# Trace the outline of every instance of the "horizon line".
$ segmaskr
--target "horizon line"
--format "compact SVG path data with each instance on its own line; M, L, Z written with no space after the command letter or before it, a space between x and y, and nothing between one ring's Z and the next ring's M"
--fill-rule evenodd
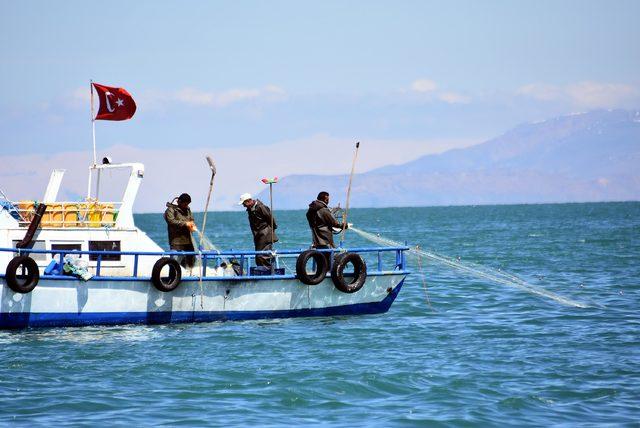
M550 205L572 205L589 204L630 203L640 203L640 200L619 200L601 201L576 201L554 202L532 202L510 203L491 203L469 204L453 204L431 205L388 206L384 207L350 207L350 210L369 209L392 209L415 208L420 208L475 207L508 206ZM235 210L209 210L208 213L241 213L247 211L244 209L239 209ZM284 208L273 210L277 212L282 211L303 211L307 208ZM165 211L156 211L152 212L134 212L134 215L153 214L163 214ZM192 213L204 213L204 211L192 211Z

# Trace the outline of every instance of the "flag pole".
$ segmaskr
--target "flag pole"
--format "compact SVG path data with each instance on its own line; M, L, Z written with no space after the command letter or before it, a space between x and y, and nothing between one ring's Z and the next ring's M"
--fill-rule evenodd
M95 131L94 108L93 95L94 97L93 90L93 82L90 78L90 108L92 125L93 143L93 166L89 170L88 182L87 187L87 200L91 199L91 195L92 175L93 169L96 165L96 152Z
M93 87L93 82L94 81L90 80L90 89L91 95L90 99L91 107L92 132L93 138L93 164L94 168L97 165L96 146L95 125L94 110L94 103L93 96L94 98Z

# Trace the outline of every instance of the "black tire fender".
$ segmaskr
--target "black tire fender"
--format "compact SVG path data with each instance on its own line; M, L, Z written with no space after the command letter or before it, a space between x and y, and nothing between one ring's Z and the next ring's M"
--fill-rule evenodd
M315 250L306 250L299 255L296 261L296 277L302 282L307 285L316 285L323 281L326 276L328 270L327 261L325 254ZM310 258L313 259L316 265L316 272L311 274L306 271L306 266Z
M154 265L152 271L151 280L153 284L159 291L166 292L173 291L180 284L181 278L181 268L177 260L168 257L164 257L157 260ZM161 270L168 265L169 267L169 277L161 277Z
M5 277L7 284L14 292L25 294L30 292L37 286L40 276L37 264L30 256L16 256L7 265ZM18 278L18 270L22 266L25 271L24 279Z
M346 293L354 293L358 291L364 286L367 276L367 270L366 263L360 255L355 253L344 253L337 256L334 261L331 271L331 278L336 288L340 291ZM345 278L344 273L344 269L350 262L354 267L354 276L352 281L348 282L349 277Z

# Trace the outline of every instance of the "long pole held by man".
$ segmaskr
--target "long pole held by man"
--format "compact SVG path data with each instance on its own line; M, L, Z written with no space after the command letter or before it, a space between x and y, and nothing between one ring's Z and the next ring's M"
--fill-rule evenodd
M211 171L211 176L208 193L207 199L206 201L202 227L200 233L200 248L203 248L203 242L209 204L214 185L214 180L216 173L216 169L215 164L211 156L206 155L206 159Z
M216 169L215 164L211 156L206 155L206 159L211 171L211 176L208 193L206 201L202 225L199 236L199 244L198 251L201 252L203 248L203 243L209 204L214 185L214 180L216 173ZM203 308L203 287L202 280L204 268L204 262L201 258L201 262L199 278L199 284L201 295L201 308Z
M347 226L347 218L349 209L350 199L351 190L353 177L354 175L356 162L359 150L360 142L356 143L355 151L352 163L351 171L348 185L346 202L343 220L342 232L340 245L342 248L344 241L345 233Z

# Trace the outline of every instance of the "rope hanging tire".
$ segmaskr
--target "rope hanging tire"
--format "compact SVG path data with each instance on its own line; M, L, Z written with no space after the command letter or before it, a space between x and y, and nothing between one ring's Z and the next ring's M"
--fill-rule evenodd
M296 261L296 274L298 279L306 285L316 285L323 281L326 276L328 268L327 263L327 259L323 253L315 250L306 250L299 255ZM309 274L306 269L309 259L311 259L315 262L316 268L315 272Z
M354 293L360 290L364 285L367 275L367 270L365 261L359 254L353 253L344 253L336 256L331 271L331 278L336 288L340 291L346 293ZM354 270L352 281L348 282L351 276L345 277L344 270L349 263L353 264Z
M151 280L153 284L159 291L168 292L173 291L179 284L181 280L181 269L179 264L176 260L169 257L163 257L156 261L152 270ZM162 277L161 274L162 270L165 266L169 266L169 275L166 277Z
M5 277L8 286L15 292L25 294L30 292L37 286L39 279L39 272L37 264L33 259L28 256L17 256L10 261L7 266ZM23 271L22 274L18 276L18 269L22 266Z

